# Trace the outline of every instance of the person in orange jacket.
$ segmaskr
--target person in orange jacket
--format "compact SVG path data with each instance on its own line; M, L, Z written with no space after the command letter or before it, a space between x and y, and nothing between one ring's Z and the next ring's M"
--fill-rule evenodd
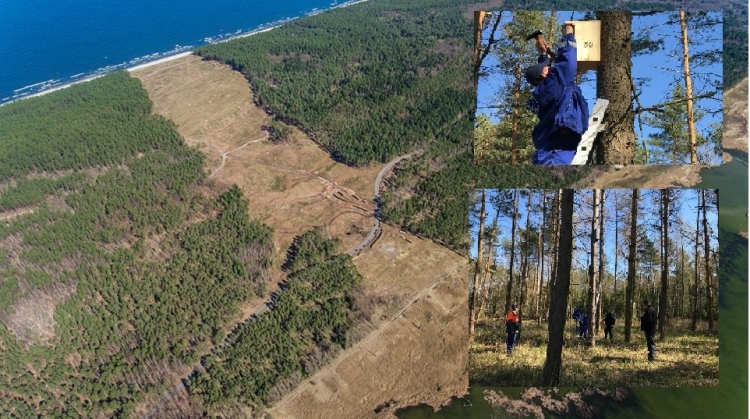
M516 336L518 332L519 328L519 319L516 304L512 304L512 309L506 316L506 331L508 335L507 342L507 349L506 353L509 355L512 354L513 349L515 342Z

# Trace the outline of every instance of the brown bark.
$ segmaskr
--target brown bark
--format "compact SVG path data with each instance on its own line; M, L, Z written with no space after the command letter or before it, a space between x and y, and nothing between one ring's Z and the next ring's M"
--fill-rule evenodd
M574 190L567 189L562 192L561 201L562 208L560 234L560 243L561 247L558 258L556 279L550 307L550 312L548 334L548 344L542 378L542 386L555 386L559 385L562 360L561 356L563 344L563 339L568 301L572 255L573 213L573 206Z
M601 152L597 154L597 164L633 164L635 151L634 112L632 107L630 77L632 64L631 53L631 36L632 16L630 11L609 11L605 12L597 12L597 17L601 22L601 60L597 74L597 97L608 99L609 103L603 119L608 128L600 134L602 144Z

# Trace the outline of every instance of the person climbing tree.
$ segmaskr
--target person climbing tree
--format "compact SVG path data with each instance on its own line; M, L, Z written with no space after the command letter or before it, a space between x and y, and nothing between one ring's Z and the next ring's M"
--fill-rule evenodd
M542 38L538 35L536 45L540 54L537 64L531 66L525 70L526 80L535 87L527 107L539 117L539 122L532 132L532 139L536 149L532 161L535 165L568 165L572 162L583 133L588 129L589 112L587 103L581 90L575 82L577 70L577 49L573 25L567 23L564 27L565 33L558 46L553 65L549 56L551 51Z

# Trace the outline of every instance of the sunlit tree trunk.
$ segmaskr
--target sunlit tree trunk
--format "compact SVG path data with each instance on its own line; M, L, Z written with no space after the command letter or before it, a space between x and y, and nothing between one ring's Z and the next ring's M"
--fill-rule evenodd
M481 197L479 224L479 229L477 241L477 259L476 259L474 276L469 297L469 333L473 335L475 326L474 320L475 318L474 314L476 294L481 274L481 267L483 256L483 248L484 226L486 215L485 208L486 194L486 190L482 188Z
M669 255L669 237L668 233L670 197L669 196L669 190L663 188L660 192L661 238L662 262L661 271L661 288L659 298L659 313L658 311L659 322L658 326L659 332L659 340L662 341L665 339L665 329L667 320L668 308L668 283L669 265L668 261Z
M542 292L544 280L543 276L544 274L544 262L545 258L543 236L543 228L546 224L546 205L547 199L546 190L542 190L542 222L539 227L539 250L538 254L540 263L539 274L538 293L536 307L537 324L541 324L541 313L540 308L542 297Z
M595 13L601 22L601 61L597 74L597 97L608 99L609 103L603 120L607 125L607 129L601 133L602 149L597 155L597 162L601 164L633 164L635 152L634 113L632 105L630 79L632 63L631 53L632 23L632 16L630 11L608 11Z
M692 77L690 73L690 69L687 24L684 10L679 12L681 28L681 38L683 46L683 55L684 75L686 91L687 105L687 117L689 140L691 159L691 164L698 164L697 156L696 133L693 108L693 94Z
M631 334L633 311L633 302L635 283L635 271L637 232L638 190L633 188L632 195L630 221L630 233L629 242L628 265L626 292L625 325L624 335L626 343L631 341Z
M710 251L710 246L708 228L708 222L706 216L707 209L706 190L701 190L703 219L704 249L705 274L706 282L707 307L708 323L709 331L714 331L713 301L712 278Z
M591 222L591 257L589 260L589 277L588 298L586 301L586 311L589 317L589 323L588 344L592 347L596 346L596 337L594 332L594 328L596 309L596 286L598 278L599 262L599 242L599 194L602 192L598 189L594 189L591 204L592 209Z
M566 312L568 302L572 256L573 224L573 209L574 191L566 188L561 195L561 204L562 210L560 232L560 247L556 278L553 288L548 331L548 342L545 362L542 373L542 386L559 386L562 363L561 355L562 351L565 322L567 317Z
M507 287L506 303L505 312L507 313L510 309L512 296L513 282L513 274L515 258L516 229L518 214L518 202L519 190L513 190L514 198L512 217L511 245L511 249L509 275L509 279Z

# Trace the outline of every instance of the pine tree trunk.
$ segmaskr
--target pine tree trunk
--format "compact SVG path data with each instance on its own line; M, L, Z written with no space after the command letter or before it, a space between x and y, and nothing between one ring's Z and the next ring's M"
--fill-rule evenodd
M663 189L661 192L660 206L661 210L661 246L662 250L661 283L661 287L659 299L659 310L658 314L659 322L658 326L659 332L659 340L664 342L668 310L668 280L669 266L668 262L669 242L668 232L669 210L669 190Z
M693 108L693 94L692 77L690 73L688 38L686 18L684 11L680 11L681 37L683 48L683 60L685 81L687 104L687 118L689 139L689 143L691 158L691 164L698 164L697 156L696 133ZM673 163L678 165L678 162Z
M546 205L547 199L546 190L542 190L542 223L539 227L539 257L541 266L539 270L539 281L537 303L536 309L537 323L541 326L541 313L540 308L542 297L544 266L544 261L545 257L544 253L543 228L546 224Z
M506 302L505 312L507 313L510 310L512 294L513 284L513 273L515 258L515 248L516 236L515 238L518 212L518 190L514 190L514 198L512 222L511 247L510 263L509 274L509 279L507 287Z
M562 192L561 201L562 208L560 234L560 243L561 247L557 264L557 273L551 300L548 334L548 344L542 378L542 386L559 386L562 363L561 357L568 299L572 258L573 222L573 206L574 190L567 189Z
M696 230L694 260L694 278L693 301L693 316L691 326L691 331L696 331L699 314L699 293L698 295L699 287L699 263L698 259L699 257L699 244L700 230L699 226L700 216L700 205L695 209L697 210L696 217Z
M680 318L684 318L685 314L685 309L684 305L685 299L685 286L684 282L685 276L685 265L684 261L685 257L684 244L683 239L681 239L681 262L680 274L681 272L680 279L680 294L681 296L679 306L679 314Z
M587 341L589 346L595 347L596 340L594 331L595 313L596 307L595 294L597 286L598 266L598 249L599 229L598 222L600 189L593 189L591 229L590 241L591 245L591 256L589 262L589 277L587 306L586 311L588 315L589 328Z
M470 335L474 333L475 324L474 321L474 314L476 294L479 281L481 274L481 266L483 255L483 247L482 243L484 234L484 224L486 216L485 208L486 190L482 188L479 226L479 230L477 242L477 256L473 281L472 284L472 288L469 297L469 331Z
M560 219L561 209L562 188L557 191L556 197L553 200L553 205L555 209L552 222L553 222L553 250L554 248L550 279L548 282L548 307L551 311L552 289L556 281L557 267L558 263L559 247ZM548 313L548 320L550 317L551 313Z
M633 300L635 285L635 267L636 253L637 231L638 190L633 188L631 205L630 234L629 243L628 266L626 292L625 325L624 335L626 343L631 341L631 333L633 313Z
M713 331L714 329L713 303L712 280L712 276L710 258L710 245L708 231L708 224L706 216L707 209L706 194L706 189L701 190L703 219L704 247L705 276L706 280L707 307L708 323L709 331Z
M530 230L530 225L531 205L533 197L533 190L530 190L527 207L527 214L525 234L525 251L523 255L521 281L521 294L519 304L519 325L522 321L522 319L528 286L528 276L530 260L529 255L531 250L531 246L529 242Z
M617 199L617 194L614 190L614 206L615 212L614 216L615 220L615 240L614 263L614 297L617 298L617 280L618 266L619 234L619 209Z
M605 12L597 12L597 19L601 20L601 60L597 74L597 97L608 99L609 103L603 120L608 126L601 134L602 147L601 152L597 154L597 164L633 164L635 151L634 114L631 97L631 69L632 65L631 52L631 36L632 16L630 11L609 11Z
M602 319L602 311L603 305L602 290L603 282L602 278L604 271L604 260L603 256L604 250L603 245L604 247L604 210L605 194L602 190L600 200L599 229L599 236L598 243L599 247L598 252L598 261L599 265L598 270L597 304L595 332L598 336L600 326Z
M487 285L490 273L490 265L493 258L495 235L491 234L489 239L487 257L484 265L484 273L480 287L477 301L475 304L475 313L474 324L476 324L480 318L487 300L486 296L488 292Z

